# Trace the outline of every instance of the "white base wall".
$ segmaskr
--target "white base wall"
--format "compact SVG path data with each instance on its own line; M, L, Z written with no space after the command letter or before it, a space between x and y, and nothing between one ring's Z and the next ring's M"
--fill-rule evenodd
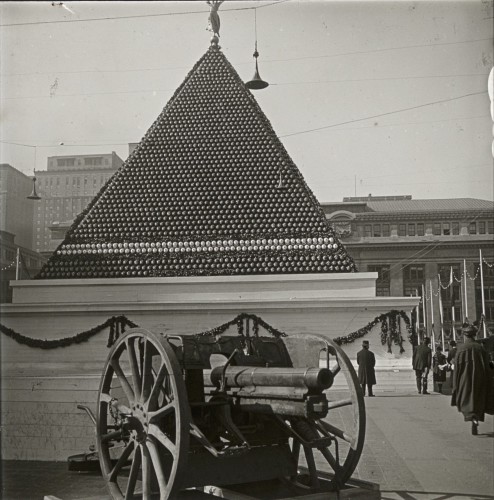
M349 334L367 324L378 315L396 309L409 313L416 304L419 298L401 297L374 297L376 273L353 273L337 275L305 275L91 280L41 280L12 282L14 303L1 305L1 323L22 335L39 339L56 339L73 336L100 324L110 317L123 314L140 326L161 333L194 334L216 327L243 312L257 315L274 327L287 333L318 333L332 338ZM47 350L28 347L0 334L2 371L1 388L2 459L66 460L69 455L85 452L95 442L93 425L87 416L76 408L77 404L86 404L94 410L100 377L107 355L108 329L97 334L86 342L67 347ZM411 345L405 340L405 353L401 356L396 345L390 355L380 343L379 325L367 336L376 355L379 370L407 369L410 365ZM360 348L361 341L343 347L352 359Z

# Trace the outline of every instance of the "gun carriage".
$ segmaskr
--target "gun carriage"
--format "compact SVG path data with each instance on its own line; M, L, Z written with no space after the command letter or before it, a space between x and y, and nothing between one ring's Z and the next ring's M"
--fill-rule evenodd
M363 398L353 367L344 352L332 341L322 336L304 334L274 337L255 335L160 335L138 327L129 331L113 345L105 365L98 396L96 428L100 465L112 498L174 498L182 489L210 485L220 486L280 478L307 492L317 492L321 486L319 470L328 469L331 489L340 489L355 470L363 447L365 431L365 414Z

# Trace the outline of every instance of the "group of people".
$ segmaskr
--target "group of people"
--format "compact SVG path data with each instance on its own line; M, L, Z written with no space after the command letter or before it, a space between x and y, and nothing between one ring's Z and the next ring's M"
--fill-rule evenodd
M433 381L437 384L438 392L442 394L442 388L447 376L447 372L451 373L451 382L452 388L451 406L456 406L459 412L463 414L465 421L470 421L472 425L471 431L473 435L477 435L479 422L484 420L485 413L494 414L494 364L486 350L481 344L475 341L477 330L474 325L467 325L462 330L464 337L464 342L457 347L456 342L451 341L449 350L446 356L441 346L437 346L434 356L430 347L430 338L425 337L420 345L413 352L412 365L415 372L418 393L428 395L428 381L429 371L433 370ZM369 342L365 340L362 343L362 350L357 353L358 377L364 395L373 396L373 387L376 383L375 370L375 355L369 349Z

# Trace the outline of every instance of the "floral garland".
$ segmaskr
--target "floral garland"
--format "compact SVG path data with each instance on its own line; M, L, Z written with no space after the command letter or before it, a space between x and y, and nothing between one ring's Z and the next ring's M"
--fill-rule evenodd
M45 349L52 349L60 347L66 347L83 342L87 341L92 337L106 328L111 328L107 345L109 348L115 341L125 330L125 326L134 327L137 325L124 316L120 315L111 317L103 323L89 330L82 332L71 337L53 340L36 339L28 337L18 333L0 323L0 331L17 342L29 347Z
M400 346L400 354L406 351L403 347L403 338L401 334L401 328L398 318L402 318L406 326L408 341L413 345L416 340L417 336L411 324L410 320L404 311L392 310L387 313L382 314L374 319L365 326L343 337L338 337L332 340L338 345L349 344L369 333L378 323L381 323L381 341L382 345L388 344L388 352L391 353L391 348L392 342Z
M253 333L256 338L259 334L259 326L261 326L274 337L278 338L287 336L287 334L276 329L254 314L241 313L232 320L210 330L196 334L196 336L215 336L223 334L228 328L234 325L237 325L237 330L239 335L244 336L244 322L246 319L247 329L247 336L249 336L249 320L253 320Z
M111 347L125 331L126 327L133 328L139 326L123 315L111 317L103 323L89 330L80 333L74 336L55 340L34 339L20 334L0 323L0 331L19 343L35 348L50 349L68 346L86 341L106 328L110 328L107 347ZM346 336L332 339L338 345L349 344L369 333L377 324L381 322L381 344L388 344L388 352L391 352L391 346L393 342L400 346L400 354L405 351L402 345L403 341L398 317L404 320L407 329L409 342L413 344L417 336L411 325L410 320L404 311L393 310L377 317L364 327ZM259 334L259 327L263 328L274 337L278 338L287 336L287 334L276 329L254 314L242 313L231 320L215 328L196 334L196 336L215 336L223 334L231 326L236 325L238 334L242 336L249 336L249 325L251 320L253 325L252 332L256 338ZM248 331L244 334L244 323ZM388 321L390 326L388 329Z

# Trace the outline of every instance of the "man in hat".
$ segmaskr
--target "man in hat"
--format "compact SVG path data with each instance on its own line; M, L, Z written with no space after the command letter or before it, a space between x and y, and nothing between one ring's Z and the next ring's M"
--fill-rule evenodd
M429 346L430 342L430 338L424 337L421 345L416 348L413 354L412 363L413 368L415 371L418 394L430 394L427 390L428 375L431 368L432 360L432 352Z
M451 405L456 407L464 416L464 420L472 422L471 433L477 435L479 421L484 421L484 415L492 406L489 401L489 397L492 397L489 384L491 375L490 370L488 353L481 344L476 342L477 329L474 325L467 324L461 329L464 336L464 343L459 346L456 354L453 375L453 387Z
M369 341L365 340L362 343L363 349L357 353L358 375L360 385L361 384L364 396L366 393L366 385L367 387L369 397L374 397L372 386L376 384L375 371L375 354L369 350Z

